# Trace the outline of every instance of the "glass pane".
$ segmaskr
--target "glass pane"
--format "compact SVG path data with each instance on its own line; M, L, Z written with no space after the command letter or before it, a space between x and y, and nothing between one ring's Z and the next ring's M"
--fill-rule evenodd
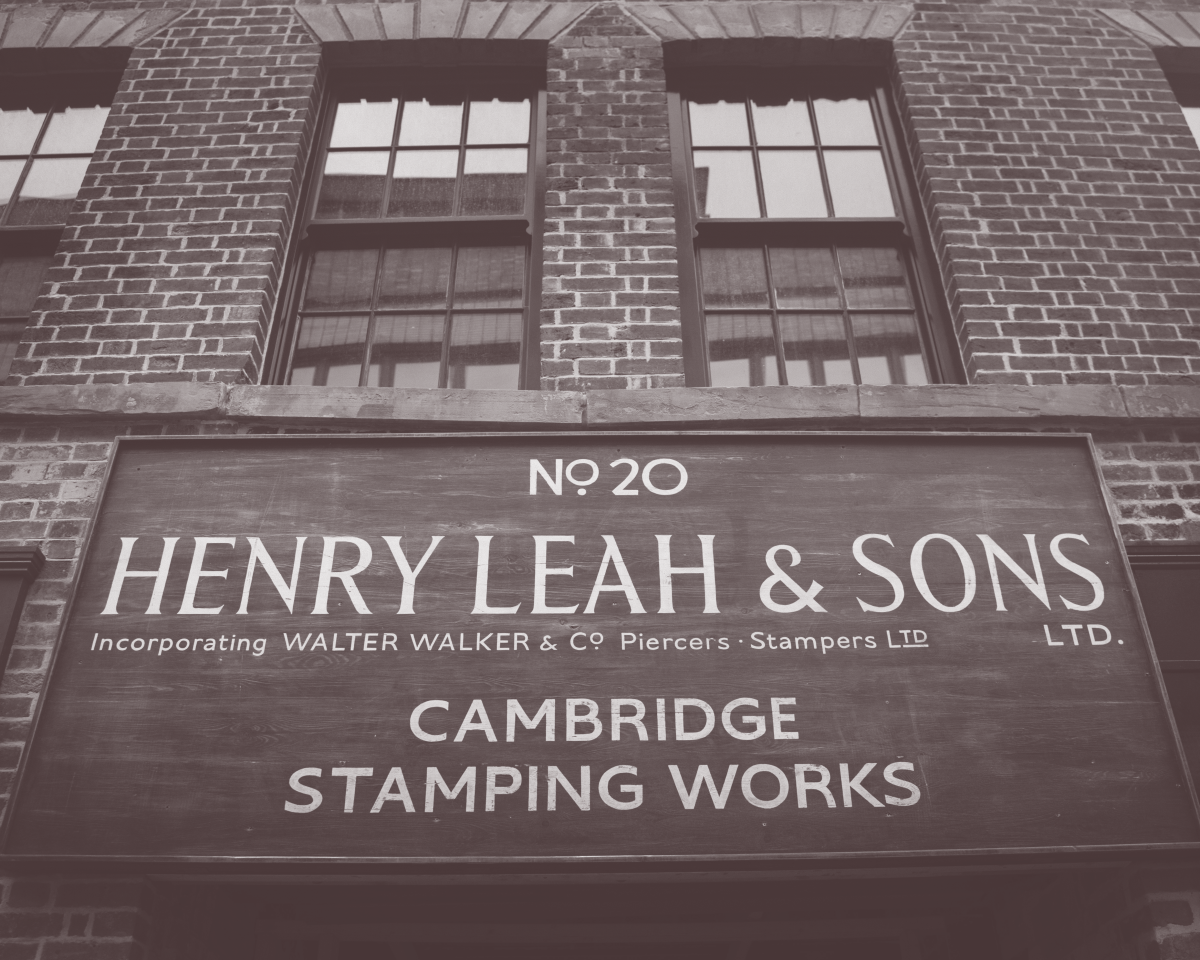
M70 159L41 159L33 161L9 220L9 224L46 224L65 223L75 198L82 183L90 158Z
M693 154L698 213L700 217L725 218L759 218L760 212L751 153L747 151L711 151L695 150Z
M746 386L775 385L779 384L775 342L769 314L716 314L710 313L705 316L711 381L713 386Z
M461 140L462 115L463 107L462 103L446 104L431 104L426 100L416 101L405 101L398 142L400 146L451 145L457 146Z
M836 269L832 252L829 248L770 248L770 261L777 305L781 308L834 309L840 308L841 304L838 292Z
M19 327L23 329L25 320L32 310L46 271L53 259L48 256L31 257L13 257L0 260L0 317L21 318Z
M904 354L901 359L904 376L904 383L911 385L924 385L929 383L928 369L922 354Z
M524 211L526 195L527 148L509 149L469 149L464 160L464 176L460 204L460 213L467 216L518 214Z
M830 100L817 98L813 103L819 132L823 146L853 146L878 144L878 140L869 102L861 99Z
M788 383L796 386L854 383L843 321L840 314L789 315L780 315L780 325Z
M393 387L430 388L438 387L444 327L444 315L425 315L383 316L377 318L367 385Z
M471 101L468 121L467 144L525 143L529 142L530 112L530 101L526 99L517 102L491 101Z
M447 386L476 389L517 389L522 328L522 316L518 313L497 314L455 315L452 323L448 361Z
M910 314L859 314L851 316L851 325L859 362L861 382L869 384L904 383L906 373L903 357L907 355L920 356L921 349L914 316ZM915 383L926 382L924 376Z
M389 101L366 101L338 103L330 143L330 148L355 147L386 147L391 144L398 102L393 99Z
M689 115L692 147L717 146L749 146L750 140L744 102L739 101L731 103L720 101L715 103L689 103Z
M364 316L304 316L302 320L293 361L293 370L288 383L321 386L358 386L369 320Z
M379 217L385 189L385 179L389 154L385 151L328 153L315 216L319 218L347 219Z
M762 252L760 248L741 248L725 249L701 248L700 253L703 299L706 308L748 308L769 306L766 272Z
M82 153L91 154L95 149L110 109L104 105L80 108L67 107L65 111L55 113L50 120L46 134L38 148L38 155L61 153Z
M385 251L377 308L382 309L415 309L446 306L452 249L447 248L395 249Z
M394 167L392 191L389 202L388 217L427 217L448 216L452 214L455 181L457 176L458 150L453 150L398 151Z
M909 309L913 306L905 279L905 271L897 250L893 248L843 248L838 248L838 259L841 267L848 305L852 308L880 309L885 308Z
M26 326L26 322L22 321L17 323L0 323L0 386L9 375L11 363L17 352L20 339Z
M1200 146L1200 106L1184 106L1183 112L1197 145ZM1 148L0 152L4 152Z
M31 152L37 135L46 116L45 112L34 112L28 109L0 110L0 155L26 155Z
M828 212L815 151L760 151L759 157L768 217L795 218L809 218L828 217Z
M4 210L10 201L25 162L21 160L11 160L9 161L0 161L0 215Z
M878 150L852 150L848 151L823 151L834 209L834 217L890 217L896 215L881 154Z
M503 247L460 248L456 268L454 290L454 306L458 308L522 307L525 269L525 247Z
M314 255L304 302L304 310L368 309L370 305L378 261L378 250L318 250Z
M754 122L756 141L761 146L810 146L815 144L806 102L792 100L785 104L760 105L756 102L750 103Z

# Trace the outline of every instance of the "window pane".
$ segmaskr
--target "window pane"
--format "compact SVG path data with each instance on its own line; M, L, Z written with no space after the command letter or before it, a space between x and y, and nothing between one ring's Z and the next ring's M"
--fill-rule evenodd
M752 157L750 151L711 151L695 150L693 154L698 213L700 217L727 218L758 218L760 214Z
M1200 106L1184 106L1183 112L1197 145L1200 146Z
M761 146L810 146L815 144L806 101L791 100L786 104L761 105L752 101L751 106L755 129L756 142Z
M10 110L0 110L0 155L27 155L32 151L36 137L46 116L45 112L36 112L26 109L14 109Z
M447 248L397 249L385 251L378 301L378 309L415 309L446 306L452 249Z
M46 134L38 148L38 155L61 153L92 153L95 149L109 112L107 105L79 108L68 107L64 112L55 112L50 121Z
M0 260L0 318L20 318L18 333L24 326L33 306L52 258L48 256L31 257L13 257Z
M744 308L769 306L766 272L761 248L726 249L701 248L700 252L703 296L705 308Z
M834 209L834 217L890 217L896 215L881 154L878 150L852 150L848 151L825 151L824 156Z
M17 160L0 161L0 216L8 205L24 165L25 161Z
M526 99L517 102L491 101L471 101L468 121L467 144L525 143L529 141L530 111L530 101Z
M774 385L779 384L775 344L770 317L764 314L716 314L708 313L706 320L711 382L713 386L745 386Z
M861 99L848 99L840 100L816 99L814 105L818 128L823 146L844 146L875 145L878 141L869 102Z
M780 315L780 325L788 383L799 386L854 383L843 321L840 314L817 314L813 315Z
M338 103L329 147L335 148L350 147L386 147L391 144L398 101L393 99L389 101L375 101L345 102Z
M461 138L463 104L459 103L449 104L431 104L426 100L416 101L405 101L399 136L399 146L446 145L459 145Z
M526 197L527 148L510 149L469 149L464 160L464 174L460 204L460 214L470 216L517 214L524 212Z
M759 158L768 217L795 218L807 218L828 217L828 212L815 151L760 151Z
M454 306L458 308L522 307L525 267L525 247L503 247L460 248L456 267L454 290Z
M721 101L714 103L689 103L689 115L691 131L691 140L693 147L716 146L748 146L750 142L745 106L741 101L730 103Z
M378 261L378 251L372 250L330 250L318 251L314 255L304 302L304 310L368 309L370 305Z
M364 354L368 320L366 316L307 316L302 319L289 383L322 386L357 386Z
M901 357L904 374L904 383L911 385L924 385L929 383L928 369L923 354L906 354Z
M395 163L388 215L404 217L425 217L448 216L452 213L455 182L457 176L458 150L398 151Z
M906 383L905 355L920 357L921 349L914 316L910 314L859 314L851 316L851 325L859 362L861 382L870 384ZM926 382L923 376L917 383Z
M777 305L782 308L835 309L841 306L837 284L837 275L832 251L828 248L771 248L770 253L771 267Z
M89 158L69 159L42 159L33 161L9 220L9 224L50 224L65 223L89 164Z
M371 218L379 216L384 194L388 155L386 151L331 153L327 156L315 217L320 218L342 219L347 218Z
M522 316L517 313L496 314L455 315L452 323L448 361L447 386L474 389L517 389L522 325Z
M26 326L26 322L22 321L17 323L0 323L0 386L9 375L11 363L15 357L21 337Z
M445 322L443 315L422 315L384 316L377 318L367 385L412 388L436 388L439 384L440 365Z
M905 279L905 271L897 250L893 248L843 248L838 248L838 257L841 268L849 307L873 309L888 308L909 309L913 306Z

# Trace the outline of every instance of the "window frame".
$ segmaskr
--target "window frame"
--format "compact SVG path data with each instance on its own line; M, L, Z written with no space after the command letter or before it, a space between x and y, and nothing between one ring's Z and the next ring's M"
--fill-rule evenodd
M105 123L107 127L125 63L122 56L121 66L75 71L55 71L51 73L0 72L0 108L45 110L47 114L28 153L24 154L24 166L0 215L0 259L38 257L53 258L65 231L67 222L50 224L9 224L9 219L15 206L11 201L20 194L54 112L91 101L107 99L110 113ZM13 315L0 318L0 328L15 328L20 318ZM0 385L9 373L8 365L0 361ZM89 157L89 167L97 152L103 132ZM7 159L20 158L21 154L4 154L0 146L0 155ZM27 314L23 320L22 335L30 320ZM83 153L51 155L83 157ZM46 281L44 272L39 289L45 287Z
M889 245L899 249L913 298L917 329L931 383L963 383L965 375L960 351L952 333L949 312L922 208L918 202L907 153L902 147L888 83L882 70L872 67L841 68L784 66L754 67L684 67L668 70L668 117L676 204L678 255L685 380L688 386L711 386L707 338L701 294L698 251L705 246L761 247L780 246ZM789 85L862 91L870 102L880 135L881 153L897 210L893 218L700 218L697 211L691 141L685 104L690 90L702 85L708 93L724 89L745 99L756 89L768 89L772 78L785 78Z
M540 303L542 268L542 227L545 213L547 84L545 66L461 66L444 68L404 67L338 71L327 84L310 150L301 195L300 214L285 266L285 278L264 362L262 383L288 384L300 331L303 300L315 254L318 250L454 246L523 245L527 251L521 342L517 389L537 389L540 385ZM525 212L513 215L462 216L318 220L315 215L338 102L356 98L398 98L402 103L406 92L419 96L439 88L460 87L470 95L471 88L501 77L505 90L525 89L531 102L531 127ZM367 376L372 345L369 341L359 381ZM456 192L460 185L466 147L460 142L459 177Z

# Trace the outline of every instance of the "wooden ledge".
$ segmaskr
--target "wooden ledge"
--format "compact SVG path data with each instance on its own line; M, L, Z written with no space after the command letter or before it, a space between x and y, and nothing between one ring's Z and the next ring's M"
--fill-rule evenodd
M1131 422L1200 422L1200 386L1121 387L1097 385L1057 386L982 385L678 388L568 392L301 387L180 383L150 383L127 385L47 385L0 388L0 421L63 419L86 420L220 421L268 425L308 424L334 428L429 429L511 430L544 429L766 428L927 429L950 425L1007 429L1062 426L1069 429L1109 427Z

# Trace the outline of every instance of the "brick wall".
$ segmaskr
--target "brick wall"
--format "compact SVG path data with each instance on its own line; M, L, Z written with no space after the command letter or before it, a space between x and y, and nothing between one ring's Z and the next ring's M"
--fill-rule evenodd
M901 82L919 152L919 167L971 383L1197 383L1200 349L1194 326L1200 314L1200 236L1197 232L1195 198L1200 187L1200 155L1151 50L1092 11L1061 4L1036 6L926 4L895 47Z
M288 8L259 6L247 8L196 8L132 54L106 128L50 274L50 291L39 299L25 343L11 370L10 383L121 383L188 380L233 382L257 381L300 182L303 146L311 124L319 49Z
M678 386L683 384L674 218L665 85L661 44L614 5L601 5L588 14L551 48L548 64L548 190L544 240L542 384L544 389Z

